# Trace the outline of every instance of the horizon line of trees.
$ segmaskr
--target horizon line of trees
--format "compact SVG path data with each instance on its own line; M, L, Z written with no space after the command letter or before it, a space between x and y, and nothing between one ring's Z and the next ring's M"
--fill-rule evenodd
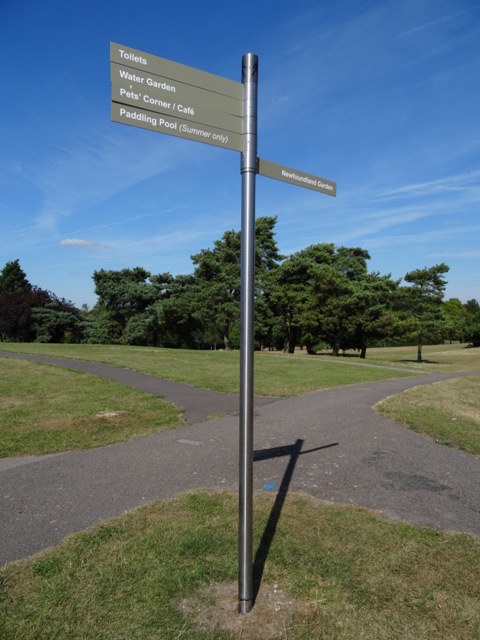
M379 344L417 344L417 359L422 360L422 344L456 340L480 347L480 306L477 301L443 300L449 266L443 263L407 272L404 284L388 275L368 271L369 252L361 248L336 246L332 243L314 244L289 256L280 255L275 238L276 217L261 217L256 220L256 264L255 347L293 352L299 346L312 353L330 348L334 355L354 348L365 359L367 347ZM194 267L192 274L174 276L169 273L153 274L141 267L118 270L96 270L93 275L97 302L91 311L77 309L72 303L30 284L18 261L8 262L0 273L0 341L77 342L199 349L238 348L240 340L240 231L228 230L212 247L191 256Z

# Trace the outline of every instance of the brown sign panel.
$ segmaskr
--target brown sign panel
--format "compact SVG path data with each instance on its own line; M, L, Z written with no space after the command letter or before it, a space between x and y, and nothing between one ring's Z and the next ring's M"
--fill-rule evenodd
M234 81L153 55L111 42L110 47L110 61L149 73L185 83L240 100L243 100L243 87L242 83Z
M111 107L111 119L115 122L121 123L196 141L237 151L242 151L242 136L236 133L207 125L164 114L157 113L139 108L112 102Z
M179 81L133 69L116 63L111 63L111 80L113 84L128 84L134 92L152 95L162 99L174 99L177 103L181 102L192 103L215 111L228 113L242 118L242 101L234 98L205 89L187 84Z
M336 183L298 170L289 168L269 161L258 158L258 173L261 175L313 190L332 196L336 197Z
M189 92L171 93L155 89L143 88L139 85L126 82L112 82L112 101L149 110L190 120L228 130L242 134L242 118L227 112L213 110L201 104L203 96L200 96L200 103L194 102L188 98ZM202 91L195 88L189 87L193 91ZM214 96L219 94L210 94Z

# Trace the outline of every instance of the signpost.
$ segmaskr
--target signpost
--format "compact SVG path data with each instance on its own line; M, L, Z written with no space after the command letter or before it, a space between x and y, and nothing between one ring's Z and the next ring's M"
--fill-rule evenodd
M112 102L111 111L111 117L113 121L151 130L208 144L223 147L240 152L242 148L242 138L240 134L177 117L166 114L158 113L139 108Z
M241 83L234 81L166 59L111 42L110 48L110 60L121 65L148 73L178 81L213 92L235 98L241 103L243 99L243 87ZM237 114L241 117L241 105Z
M242 198L241 261L241 331L240 376L239 463L239 568L238 585L239 613L248 613L253 608L253 564L252 541L253 517L253 393L255 246L255 183L256 173L336 197L336 183L310 174L257 158L257 116L258 58L253 54L245 54L242 59L242 83L237 82L111 42L110 51L112 91L111 117L114 121L241 152Z
M242 134L242 118L230 113L229 103L234 101L227 97L224 103L216 100L215 105L219 110L225 104L224 111L214 110L208 106L208 97L184 84L185 90L179 92L174 96L165 96L161 91L154 89L143 91L138 89L127 82L112 82L112 102L139 107L144 109L185 119L190 120L228 130Z
M304 172L293 169L271 162L258 158L258 174L272 178L323 193L332 196L336 196L336 183Z
M241 264L240 367L239 471L239 570L238 585L239 613L248 613L253 607L253 555L252 550L253 516L253 384L255 265L255 181L257 169L257 107L258 57L252 54L245 54L242 60L242 80L245 88L244 103L244 129L243 150L241 159L242 193Z
M139 127L237 151L242 151L242 131L243 123L242 112L243 84L111 42L110 49L112 92L112 103L111 116L113 121Z
M223 111L241 118L242 100L230 95L211 91L202 87L182 82L141 70L134 69L111 62L111 82L129 85L134 92L155 94L164 99L176 101L178 105L182 101L189 102L209 108L215 111Z

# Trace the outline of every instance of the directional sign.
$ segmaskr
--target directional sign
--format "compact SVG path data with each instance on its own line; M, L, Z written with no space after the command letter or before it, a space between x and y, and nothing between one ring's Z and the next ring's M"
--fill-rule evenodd
M298 170L289 168L269 161L258 158L258 173L261 175L313 190L332 196L336 197L336 183Z
M129 67L182 82L240 100L243 99L243 84L175 62L114 43L110 43L110 60Z
M133 107L112 102L111 109L111 121L130 125L191 140L238 151L242 151L242 136L233 132L201 124L176 117L159 114L136 107Z
M253 608L254 592L252 550L253 528L253 420L254 416L253 381L255 282L254 272L255 258L255 181L256 173L336 197L336 183L310 174L257 158L257 108L258 56L247 53L242 60L242 84L115 43L110 43L112 92L111 119L116 122L243 152L241 158L242 189L241 272L240 344L239 477L239 541L238 607L241 614L247 613Z
M201 105L201 98L194 102L188 100L187 92L183 92L184 98L175 93L168 93L153 89L144 88L137 84L130 83L124 82L112 82L112 101L145 109L190 120L224 129L241 134L242 130L242 118L223 111L214 110ZM201 92L201 90L183 85L194 91Z
M236 98L194 86L177 80L132 69L123 65L111 63L111 83L116 83L132 85L132 91L153 95L165 100L175 99L177 103L184 102L206 107L212 110L219 111L234 115L241 119L242 115L242 101Z
M112 117L113 121L238 151L242 151L242 131L243 127L242 108L243 85L224 78L111 42Z

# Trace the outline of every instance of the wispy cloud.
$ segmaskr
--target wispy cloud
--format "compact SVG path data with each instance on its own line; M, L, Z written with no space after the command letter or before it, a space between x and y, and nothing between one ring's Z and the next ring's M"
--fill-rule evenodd
M445 246L442 241L451 246L453 242L461 243L466 241L474 234L480 233L480 225L472 228L465 229L460 225L437 229L433 228L423 229L409 229L404 233L393 234L376 237L371 237L365 236L363 240L370 248L391 248L403 246L425 246L425 255L430 255L457 256L468 256L473 257L478 251L464 250L453 251L445 250ZM436 253L432 254L429 250L432 246L436 246Z
M133 233L128 236L120 236L115 238L111 238L108 243L108 248L112 251L125 257L130 256L134 256L139 259L144 256L155 255L161 257L168 255L181 254L189 258L189 248L199 244L198 249L192 251L199 251L201 247L205 247L205 244L210 245L218 236L218 224L213 226L207 224L201 226L195 225L191 225L188 229L156 234L147 236L142 234L136 237Z
M437 26L443 23L451 22L457 18L466 14L474 11L478 11L479 7L472 7L468 9L463 11L453 13L443 17L435 19L419 25L401 33L400 36L408 36Z
M49 157L31 172L35 186L43 193L43 202L40 210L36 217L36 223L42 229L53 229L59 220L68 216L79 207L99 202L108 198L136 183L147 179L156 173L167 170L169 165L165 152L160 151L158 146L154 149L150 145L129 144L130 132L118 132L107 134L92 129L87 130L82 140L73 138L51 153Z
M34 164L28 171L28 178L42 195L42 203L35 219L37 227L41 230L53 230L59 222L85 206L90 206L104 201L159 174L167 172L176 166L186 154L185 146L173 145L170 136L162 136L161 143L159 137L151 134L142 136L143 132L122 125L112 124L112 129L107 132L105 126L91 124L82 126L82 136L67 134L59 137L60 142L51 148L50 152L42 162ZM195 159L195 151L188 154L190 160Z
M143 220L146 220L159 215L158 210L155 208L147 212L133 215L123 216L120 218L112 221L104 222L70 231L70 233L91 233L91 232L129 225L133 223L137 223ZM163 215L168 214L177 213L188 208L186 204L179 204L179 205L162 211Z
M386 191L379 195L377 199L386 199L405 196L412 196L432 195L444 192L463 191L471 191L478 197L479 191L480 169L461 174L444 177L440 179L398 187L398 188Z
M480 224L475 224L480 202L480 170L476 169L462 174L453 174L444 178L400 186L396 188L380 191L373 185L363 186L359 191L351 190L331 203L318 202L310 197L300 197L291 204L286 202L278 211L280 215L278 229L282 251L291 252L305 247L305 229L309 229L311 242L333 242L344 246L361 245L370 250L390 250L392 263L395 259L394 251L404 252L407 246L417 251L424 245L423 255L474 258L477 254L475 239L480 235Z
M60 240L60 245L66 247L72 247L98 251L107 249L108 247L107 245L92 241L83 239L73 238L68 238Z
M458 251L452 251L442 252L442 255L446 258L454 257L455 258L480 258L480 250L460 250Z

